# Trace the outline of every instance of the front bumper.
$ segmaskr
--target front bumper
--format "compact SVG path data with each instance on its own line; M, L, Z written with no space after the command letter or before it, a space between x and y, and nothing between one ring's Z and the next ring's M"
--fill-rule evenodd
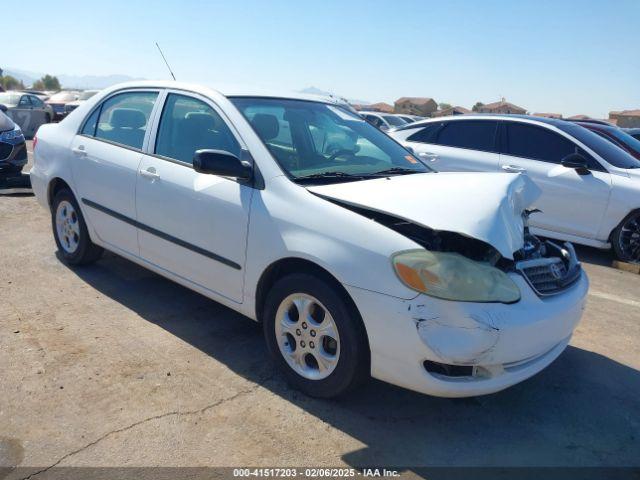
M15 144L0 142L0 174L15 173L21 171L23 166L27 164L28 158L27 154L26 143L23 141L20 143Z
M475 396L499 391L526 379L542 370L562 353L583 313L588 289L588 279L583 271L578 279L570 288L555 296L539 297L533 292L522 276L514 273L510 275L520 289L523 298L516 304L456 302L437 299L421 294L411 300L404 300L346 285L361 314L367 330L371 353L371 373L373 377L406 388L431 395L447 397ZM425 360L448 365L473 366L473 376L449 376L428 372L424 365Z

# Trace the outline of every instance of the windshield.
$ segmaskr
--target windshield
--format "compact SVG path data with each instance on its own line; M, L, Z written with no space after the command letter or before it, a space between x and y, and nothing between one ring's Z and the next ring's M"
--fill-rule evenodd
M388 115L384 115L383 118L392 126L401 126L407 123L407 121L402 118L394 116Z
M599 135L579 125L568 122L561 122L556 126L571 135L591 149L600 156L607 162L616 167L626 169L631 169L640 168L640 162L627 152L610 141L603 138Z
M284 171L295 180L311 176L326 176L323 181L327 183L360 179L364 176L374 176L378 173L388 171L388 174L421 173L432 171L400 145L357 115L337 106L316 102L286 99L237 97L230 99L248 121Z
M0 92L0 104L14 106L12 105L17 105L21 96L20 94L16 94L7 92Z
M96 91L84 91L79 95L78 100L87 100L89 99L97 93Z

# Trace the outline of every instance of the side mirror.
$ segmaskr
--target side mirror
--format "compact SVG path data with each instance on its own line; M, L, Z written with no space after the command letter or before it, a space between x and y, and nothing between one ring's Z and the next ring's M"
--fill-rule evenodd
M6 113L8 109L5 104L0 104L0 111L3 111L1 112Z
M229 152L221 150L205 149L195 151L193 159L193 166L195 171L206 174L212 174L237 178L241 180L249 180L252 176L252 167L248 162L242 161L235 155Z
M588 175L590 172L587 161L585 157L578 153L572 153L563 158L561 162L562 165L567 168L575 169L579 175Z

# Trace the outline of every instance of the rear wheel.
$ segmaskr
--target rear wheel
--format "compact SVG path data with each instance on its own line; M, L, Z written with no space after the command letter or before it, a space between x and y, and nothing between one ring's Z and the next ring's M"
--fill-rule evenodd
M92 263L101 257L103 249L92 242L89 236L85 221L75 198L68 189L62 189L55 194L52 205L52 226L55 240L63 261L70 265L79 265Z
M622 261L633 263L640 263L640 211L635 211L628 215L613 232L611 239L613 248L616 255Z
M330 285L324 281L306 274L292 274L278 281L268 293L264 311L263 326L268 348L276 364L282 369L290 384L310 396L328 398L343 394L360 384L369 376L369 355L364 327L357 311Z

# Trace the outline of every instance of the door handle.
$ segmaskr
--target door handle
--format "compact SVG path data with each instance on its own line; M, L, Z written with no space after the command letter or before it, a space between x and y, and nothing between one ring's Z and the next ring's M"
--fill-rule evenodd
M417 155L420 157L426 159L432 162L436 161L439 157L439 155L432 153L424 152L422 152Z
M84 146L82 145L80 145L77 147L72 148L72 152L76 155L79 156L86 156L87 153Z
M502 169L507 172L516 173L526 172L526 168L520 167L516 165L502 165Z
M151 179L158 179L161 177L160 176L156 171L154 167L148 167L150 168L144 170L140 170L140 175L143 177Z

